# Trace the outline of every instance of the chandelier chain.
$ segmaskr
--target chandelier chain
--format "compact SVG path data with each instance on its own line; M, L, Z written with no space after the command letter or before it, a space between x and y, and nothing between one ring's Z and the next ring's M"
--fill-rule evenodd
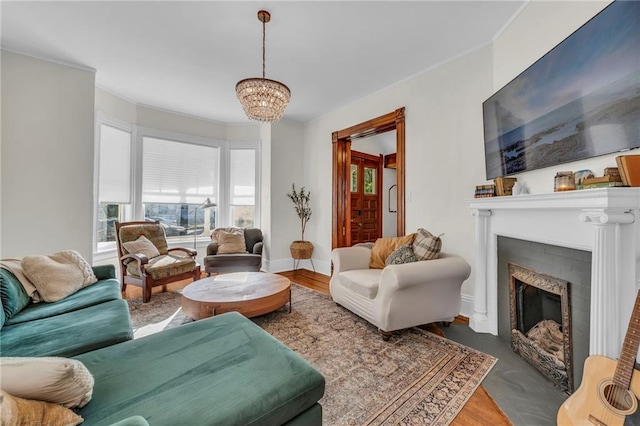
M265 49L266 31L265 26L266 28L265 18L262 18L263 28L263 34L262 59L263 65L262 63L262 68L263 74L262 72L262 76L264 79L266 74L265 71L265 65L266 59Z

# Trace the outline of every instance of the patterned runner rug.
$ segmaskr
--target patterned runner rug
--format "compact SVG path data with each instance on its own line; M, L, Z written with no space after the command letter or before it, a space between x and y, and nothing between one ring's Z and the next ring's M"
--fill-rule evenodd
M330 297L293 284L293 312L288 314L288 306L253 321L306 359L326 377L326 394L321 400L325 425L446 425L452 421L496 362L496 358L417 328L413 328L395 332L387 343L382 340L375 327L331 301ZM143 304L140 299L129 300L135 339L191 321L180 311L180 293L165 292L152 296L150 303Z

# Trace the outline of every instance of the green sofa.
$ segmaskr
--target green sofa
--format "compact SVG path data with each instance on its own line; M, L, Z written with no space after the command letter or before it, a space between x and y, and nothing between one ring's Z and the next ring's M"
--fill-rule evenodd
M93 268L100 281L58 302L32 304L13 275L0 268L3 325L0 331L0 356L67 356L80 360L94 376L95 384L91 401L77 412L85 419L84 425L152 426L165 425L322 425L322 408L317 402L324 394L325 381L322 375L298 355L239 313L229 313L184 325L133 341L128 306L121 296L113 265Z
M88 425L108 425L134 415L142 415L152 426L163 425L321 425L322 411L317 401L324 395L325 378L301 357L239 313L233 312L190 323L149 336L76 356L93 374L95 383L92 400L78 412Z
M133 338L128 307L127 303L121 298L119 282L115 278L115 268L112 264L92 268L99 281L57 302L49 303L32 303L22 286L15 276L7 270L0 268L0 298L2 305L0 337L0 356L9 357L61 356L69 357L129 340Z

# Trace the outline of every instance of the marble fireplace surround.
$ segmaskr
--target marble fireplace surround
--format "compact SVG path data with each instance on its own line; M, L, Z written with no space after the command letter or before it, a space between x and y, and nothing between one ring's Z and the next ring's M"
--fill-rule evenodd
M502 236L592 252L590 324L590 338L589 353L602 355L616 359L619 355L639 285L640 267L640 188L605 188L542 194L472 199L468 202L475 220L476 231L475 256L474 312L470 320L470 326L475 332L498 334L498 324L497 239Z

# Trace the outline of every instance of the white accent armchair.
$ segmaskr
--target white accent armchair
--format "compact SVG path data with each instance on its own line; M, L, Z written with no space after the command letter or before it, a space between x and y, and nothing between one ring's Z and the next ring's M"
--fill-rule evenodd
M438 321L451 322L458 315L460 308L462 283L469 277L471 268L462 257L441 252L438 259L388 266L383 269L368 269L372 249L362 246L347 247L332 250L333 274L330 281L330 292L335 303L344 307L376 326L381 333L384 340L388 340L392 331Z

